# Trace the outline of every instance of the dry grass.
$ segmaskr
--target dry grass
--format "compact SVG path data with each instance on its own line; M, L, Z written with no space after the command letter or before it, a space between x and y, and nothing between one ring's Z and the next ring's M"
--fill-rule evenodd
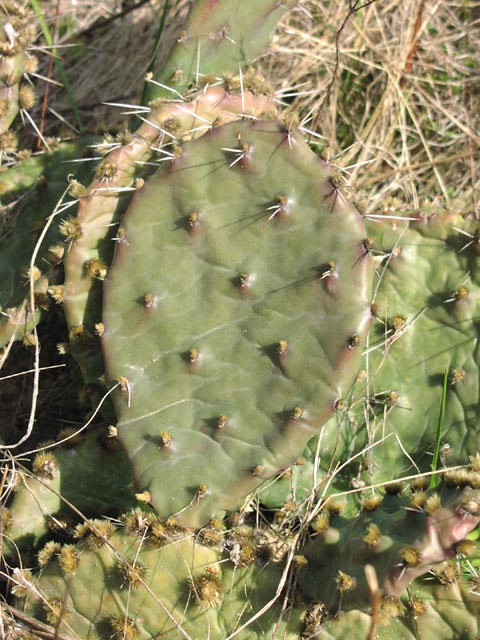
M48 22L51 28L57 23L59 53L62 57L78 108L86 130L96 133L112 132L126 126L128 121L121 111L105 105L108 102L114 102L138 104L141 96L145 73L154 52L154 44L160 16L165 4L163 0L156 0L121 3L113 0L106 0L100 3L89 3L82 0L75 3L62 3L59 18L55 19L56 2L45 2L48 9ZM185 16L188 2L180 0L172 3L156 55L161 64L173 43ZM62 87L50 88L49 108L64 117L66 124L61 133L71 135L70 127L75 125L71 115L68 97ZM51 131L58 131L58 121L52 112L48 125ZM45 58L42 71L47 71L48 63Z
M280 26L269 53L258 65L280 93L299 95L287 98L290 109L310 128L322 136L321 143L329 157L345 168L344 178L356 187L359 199L366 200L369 213L393 206L410 210L431 201L436 206L458 207L479 216L479 119L480 2L396 0L390 2L325 0L302 0ZM125 117L103 102L139 102L145 69L151 57L161 0L151 1L121 16L117 2L87 3L82 1L61 9L59 45L77 45L63 50L62 55L86 129L101 132L125 126ZM171 3L157 59L158 67L175 37L185 11L185 0ZM73 125L64 90L53 88L48 106ZM54 20L55 3L44 3L51 8L50 23ZM59 124L52 119L49 124L53 131Z
M281 78L283 87L295 87L308 94L297 97L291 107L303 114L311 114L311 126L324 136L329 156L349 168L345 177L357 186L359 197L367 199L369 212L388 206L388 198L399 198L401 208L417 208L427 201L448 206L461 206L462 211L480 215L478 204L480 142L478 101L480 41L480 3L415 1L370 2L357 11L349 10L343 2L319 1L305 3L286 20L275 41L268 71ZM352 9L361 3L349 1Z

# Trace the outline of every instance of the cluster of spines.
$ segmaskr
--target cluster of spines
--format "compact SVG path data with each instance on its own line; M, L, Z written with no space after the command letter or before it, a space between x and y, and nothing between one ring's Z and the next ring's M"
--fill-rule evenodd
M53 562L57 562L63 574L73 573L77 570L84 550L94 552L109 544L110 539L117 532L137 539L141 544L151 548L160 549L177 541L194 537L200 545L214 549L224 554L235 566L249 566L255 561L260 550L258 538L259 534L255 527L245 523L243 516L232 516L232 525L228 529L224 522L218 519L212 519L209 524L196 531L181 525L175 517L161 518L152 511L136 509L121 515L117 523L109 519L94 519L82 521L76 525L70 524L66 531L73 542L61 543L55 540L48 541L38 552L37 559L38 564L42 569ZM146 576L148 568L135 561L119 561L119 568L126 581L137 587ZM8 510L4 509L2 515L5 531L10 528L13 517Z

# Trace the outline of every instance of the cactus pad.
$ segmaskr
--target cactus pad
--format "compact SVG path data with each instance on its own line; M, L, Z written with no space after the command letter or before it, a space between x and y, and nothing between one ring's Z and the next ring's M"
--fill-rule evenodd
M19 550L35 548L39 541L46 537L52 522L69 521L80 512L85 516L115 515L135 505L136 501L131 488L128 461L120 447L107 448L111 443L105 435L92 431L82 437L73 439L51 451L43 451L34 458L31 473L24 471L17 474L16 487L8 507L12 520L3 549L5 555L16 557Z
M164 85L169 85L179 92L183 92L212 78L226 74L237 74L241 68L251 63L267 47L277 23L282 17L295 3L291 0L280 2L276 0L258 0L254 1L232 0L201 0L193 3L187 19L174 47L161 69L155 76L155 81L161 85L150 85L150 99L166 93Z
M367 408L359 404L350 417L357 427L356 447L375 444L365 456L361 478L366 482L381 482L431 469L435 447L445 371L449 370L445 396L445 413L439 436L440 453L437 466L454 466L480 451L478 375L478 333L479 287L477 223L450 212L445 211L416 217L411 221L385 220L370 226L378 278L374 295L375 317L370 333L364 370L369 373L358 386L367 399Z
M132 462L139 489L148 492L154 507L163 515L180 512L182 520L194 526L202 525L214 515L239 505L249 490L293 461L303 446L333 412L356 374L362 341L370 318L369 292L370 268L364 247L364 231L361 217L331 185L332 168L313 154L298 132L288 132L279 123L259 121L228 124L183 147L183 155L160 169L136 195L122 224L124 235L105 283L103 344L108 378L120 384L115 400L118 417L118 434Z
M401 637L410 640L435 636L440 640L477 637L478 629L479 599L474 582L459 583L467 541L461 539L480 520L479 491L468 489L460 490L444 487L425 495L424 506L412 510L408 496L388 495L377 509L358 512L331 517L330 525L314 532L295 560L295 570L273 551L279 540L288 545L288 537L274 538L275 527L267 532L244 524L232 525L228 533L218 521L198 533L181 526L175 518L160 519L150 511L135 510L121 516L116 526L106 519L77 524L74 531L75 544L48 543L38 552L39 576L17 569L10 582L25 614L35 614L69 638L90 639L134 638L144 640L155 638L197 638L253 640L268 637L290 640L345 637L345 625L352 624L348 637L366 639L373 624L377 640ZM373 596L366 588L364 566L368 563L378 582L379 609L372 615ZM208 529L217 531L219 541L206 547ZM281 584L286 578L288 584L284 601ZM249 560L244 553L248 546L255 551Z

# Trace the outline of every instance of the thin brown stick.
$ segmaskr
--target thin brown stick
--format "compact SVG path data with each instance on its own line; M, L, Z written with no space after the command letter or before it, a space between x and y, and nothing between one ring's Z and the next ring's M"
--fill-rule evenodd
M372 604L371 624L367 640L375 640L375 631L378 623L381 601L381 596L377 576L374 567L371 565L366 565L364 569L368 588Z
M60 13L60 0L57 1L52 29L52 47L50 53L48 68L46 77L45 90L42 103L39 126L39 133L36 146L40 151L43 140L43 132L45 124L50 88L50 80L53 73L53 69L55 52L55 44L58 20Z
M413 60L418 47L418 41L423 19L423 11L425 3L425 0L421 0L420 4L419 4L417 16L412 37L412 41L406 60L403 73L400 79L399 85L401 89L405 86L406 81L406 77L409 73L411 69L413 64Z
M367 6L374 3L377 0L367 0L362 5L360 0L349 0L349 8L348 12L336 33L335 42L335 63L331 78L328 84L325 95L319 106L315 117L312 124L311 129L315 131L317 128L320 116L324 105L329 101L331 94L338 72L340 65L340 37L348 22L351 16L358 11ZM310 141L312 135L309 135L308 140Z
M67 636L57 633L54 628L41 622L33 617L29 616L20 610L10 605L2 603L2 607L16 619L21 621L37 632L42 637L47 639L64 640L74 640L71 636Z

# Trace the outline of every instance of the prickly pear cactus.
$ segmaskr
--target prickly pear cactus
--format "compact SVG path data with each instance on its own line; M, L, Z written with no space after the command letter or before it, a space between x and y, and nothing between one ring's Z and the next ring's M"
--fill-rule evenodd
M363 373L352 393L350 409L345 412L343 430L352 434L350 453L360 452L362 447L371 447L358 461L356 482L374 483L428 471L434 462L434 450L438 449L437 467L461 464L466 457L480 451L480 434L477 418L479 407L478 384L478 316L480 291L477 265L477 223L446 211L420 216L411 221L387 220L370 224L371 248L377 274L373 297L374 319L366 347ZM449 372L445 396L445 414L438 434L444 374L447 368ZM349 465L347 472L351 474L353 467Z
M42 450L33 459L31 472L24 470L15 472L12 484L13 490L8 506L9 528L4 532L3 551L15 564L20 561L18 553L30 552L53 531L64 528L63 522L70 523L79 511L85 517L115 516L137 504L132 487L133 481L131 477L128 460L118 444L98 429L85 435L73 437L52 450Z
M295 5L295 0L280 2L276 0L221 0L214 2L207 0L201 0L192 4L190 12L184 27L179 34L176 44L150 87L150 99L164 95L171 97L173 91L183 94L194 86L217 82L218 77L228 74L236 75L262 53L269 43L276 25L285 13Z
M183 520L194 525L204 524L213 515L237 506L260 481L291 463L300 449L334 411L357 372L358 358L370 315L369 295L370 265L363 246L364 232L361 215L338 196L330 180L331 168L312 153L299 133L286 131L280 123L259 121L226 125L185 146L181 157L151 177L135 198L122 223L124 234L105 284L103 345L108 377L120 386L115 398L119 436L132 461L139 489L150 493L152 505L163 515L180 512Z
M104 156L89 187L73 181L71 195L79 201L78 215L59 215L38 256L37 313L48 292L55 302L64 302L71 343L86 382L97 382L104 370L98 350L100 336L119 423L109 431L124 445L118 456L106 456L93 432L81 445L38 454L1 516L2 549L9 565L9 587L24 618L44 634L81 639L184 638L222 640L337 638L469 639L479 636L478 578L467 536L480 520L478 402L478 256L480 232L476 222L449 214L370 223L367 233L357 209L347 204L330 167L313 154L298 131L278 123L271 88L253 72L241 70L264 46L277 19L294 3L198 0L163 70L152 79L149 106L139 130L108 138L98 149ZM35 66L25 49L33 37L26 13L10 2L1 8L0 127L1 161L16 155L16 137L7 130L18 110L30 106L35 96L20 85L22 74ZM6 275L0 284L3 342L38 320L24 300L25 269L17 246L30 258L39 218L49 215L66 186L65 173L53 190L49 188L19 220L11 250L1 253ZM471 453L469 467L443 472L443 483L426 492L437 480L418 478L412 491L385 482L463 460ZM449 367L446 410L437 441L442 376ZM65 285L52 281L50 266L65 258ZM4 177L22 183L27 172L10 170ZM36 573L23 568L33 552ZM372 261L378 274L371 294ZM244 516L254 504L259 518ZM251 499L252 493L266 478L269 482ZM347 495L343 512L335 499ZM49 245L48 274L42 270ZM219 518L241 506L241 513ZM161 167L151 176L151 161Z
M352 622L349 637L365 639L372 626L379 640L395 637L427 639L434 632L439 639L477 637L480 602L473 583L458 586L464 557L472 552L472 543L463 538L480 520L480 499L478 490L441 487L426 494L418 484L403 491L401 486L391 486L382 503L365 495L360 509L338 514L332 502L326 501L314 521L303 547L298 536L287 536L275 527L264 530L232 519L229 528L216 519L197 532L181 526L176 518L161 519L150 511L133 510L121 516L116 525L107 519L79 523L73 530L73 540L66 543L49 542L38 552L39 576L17 569L9 583L25 614L37 616L69 638L135 638L142 640L159 637L222 640L235 637L244 640L271 637L292 640L311 638L338 638ZM477 474L478 457L464 471L473 477Z

